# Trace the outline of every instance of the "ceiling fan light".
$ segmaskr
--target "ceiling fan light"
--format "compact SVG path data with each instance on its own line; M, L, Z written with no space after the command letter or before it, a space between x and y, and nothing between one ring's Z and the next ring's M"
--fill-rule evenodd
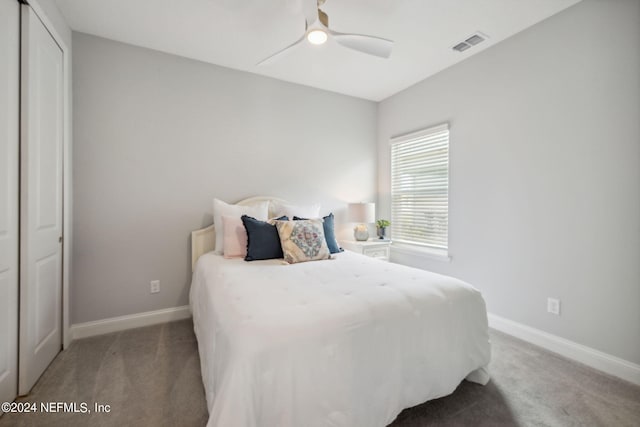
M307 33L307 39L311 44L318 45L324 44L327 41L328 37L327 33L324 30L320 29L313 29Z

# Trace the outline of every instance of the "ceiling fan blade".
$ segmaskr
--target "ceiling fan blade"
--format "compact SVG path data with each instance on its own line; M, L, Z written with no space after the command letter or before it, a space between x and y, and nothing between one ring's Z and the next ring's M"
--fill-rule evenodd
M372 36L356 34L348 34L329 31L335 40L335 41L345 47L371 55L377 56L383 58L389 58L391 54L394 45L393 41L386 39Z
M264 64L272 62L274 59L295 46L299 44L305 40L306 34L303 34L303 36L293 43L265 58L256 64L257 65L264 65Z
M306 28L308 28L318 20L319 13L317 0L301 0L302 11L305 17Z

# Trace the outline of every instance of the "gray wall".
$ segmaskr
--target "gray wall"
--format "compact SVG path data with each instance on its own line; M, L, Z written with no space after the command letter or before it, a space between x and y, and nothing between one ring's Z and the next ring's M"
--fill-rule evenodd
M77 323L187 304L191 276L189 232L212 222L211 207L214 196L230 202L254 195L274 195L296 202L320 202L325 213L333 211L342 219L347 201L374 200L376 193L376 103L240 72L74 32L73 36L74 112L74 248L72 322ZM149 280L161 280L161 293L149 294Z
M640 364L640 172L640 3L636 0L595 1L586 0L529 29L380 103L379 108L378 142L380 209L382 216L389 216L389 137L444 122L450 122L450 264L394 251L393 260L459 277L482 289L490 312ZM562 299L561 317L546 313L546 299L550 296Z

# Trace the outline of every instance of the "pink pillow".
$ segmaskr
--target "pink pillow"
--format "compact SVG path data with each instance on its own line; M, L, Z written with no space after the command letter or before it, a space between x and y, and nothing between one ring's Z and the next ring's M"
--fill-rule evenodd
M240 217L222 216L224 235L223 254L225 258L245 257L247 248L247 233Z

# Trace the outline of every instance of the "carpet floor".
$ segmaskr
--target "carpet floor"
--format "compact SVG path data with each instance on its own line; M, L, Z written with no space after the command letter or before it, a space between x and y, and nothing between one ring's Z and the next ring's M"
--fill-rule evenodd
M21 403L76 402L81 412L80 402L85 402L92 413L8 413L0 417L0 427L54 426L154 426L205 426L208 417L201 377L196 341L191 320L170 323L78 340L57 356L28 396L17 399ZM488 385L482 386L464 381L452 395L431 401L403 411L393 423L391 427L453 426L640 426L640 387L602 373L506 335L492 330L492 361L490 367L492 378ZM109 405L109 411L95 412L94 403Z

